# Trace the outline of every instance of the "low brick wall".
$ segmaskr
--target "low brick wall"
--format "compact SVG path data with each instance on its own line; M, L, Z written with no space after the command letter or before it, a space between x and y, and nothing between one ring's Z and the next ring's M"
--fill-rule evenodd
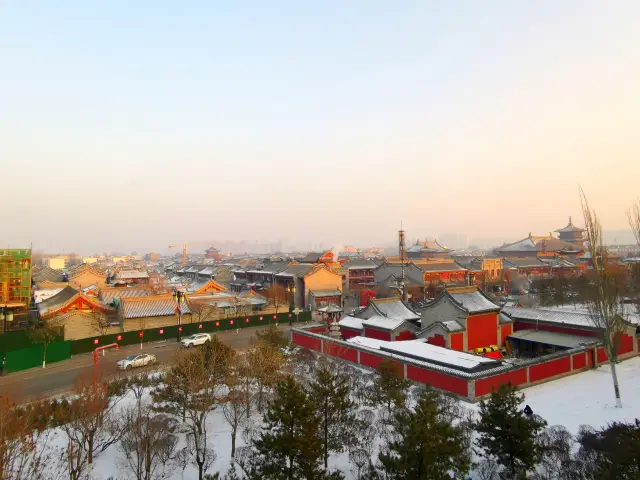
M416 361L397 355L335 339L301 328L291 330L291 340L294 344L365 367L375 369L384 359L391 359L399 364L407 379L426 384L470 402L473 402L489 394L503 384L508 383L523 388L580 372L593 367L594 357L598 366L606 361L606 356L601 346L595 352L595 347L582 347L512 364L507 364L479 373L468 373L427 362ZM632 353L623 357L629 358L637 354Z

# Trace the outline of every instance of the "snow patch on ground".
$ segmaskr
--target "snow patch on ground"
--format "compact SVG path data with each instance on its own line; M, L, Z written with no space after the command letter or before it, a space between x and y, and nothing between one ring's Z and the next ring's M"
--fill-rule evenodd
M577 433L580 425L587 424L596 427L601 427L612 421L630 422L640 415L640 357L618 363L618 373L622 395L623 409L616 408L609 366L604 366L575 375L523 390L525 402L531 406L535 414L540 415L551 425L565 425L571 433ZM224 473L231 467L231 445L230 428L223 415L221 407L217 407L209 416L207 423L211 444L218 457L209 473L218 472ZM128 478L126 469L123 468L123 456L117 444L96 457L92 475L94 480L107 480L110 476L119 479ZM347 453L337 455L331 455L329 464L330 470L340 469L349 480L355 478ZM170 479L197 478L197 468L190 466L185 470L183 478L181 470L176 470ZM57 430L49 445L60 448L65 446L64 432ZM254 410L254 425L261 425L261 415ZM185 436L181 433L178 448L185 447ZM122 400L122 406L134 401L132 395ZM237 439L237 446L243 446L244 442L239 431ZM465 407L477 411L478 405L463 403Z

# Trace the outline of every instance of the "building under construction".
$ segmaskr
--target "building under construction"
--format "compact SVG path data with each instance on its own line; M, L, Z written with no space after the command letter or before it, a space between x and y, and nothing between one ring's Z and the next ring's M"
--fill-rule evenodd
M32 253L31 249L0 249L0 308L7 307L14 310L15 314L19 314L26 313L31 302L32 268Z

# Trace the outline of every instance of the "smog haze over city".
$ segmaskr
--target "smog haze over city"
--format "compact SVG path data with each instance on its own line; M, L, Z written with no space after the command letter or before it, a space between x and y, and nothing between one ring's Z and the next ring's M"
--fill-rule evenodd
M223 241L280 242L299 249L347 245L392 245L401 221L409 239L431 236L500 242L564 227L570 215L581 225L579 186L583 188L613 242L630 242L625 211L636 199L639 179L640 45L640 1L435 2L323 1L234 2L68 1L60 2L3 2L0 12L0 156L4 208L0 210L3 243L13 246L31 245L38 250L90 252L165 249L170 243Z

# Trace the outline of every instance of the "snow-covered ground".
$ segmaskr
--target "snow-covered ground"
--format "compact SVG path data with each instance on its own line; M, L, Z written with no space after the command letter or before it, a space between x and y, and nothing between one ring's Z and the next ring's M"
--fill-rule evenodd
M640 416L640 358L635 358L618 364L618 373L622 394L623 408L616 409L609 366L602 366L595 370L585 372L524 390L526 403L532 407L535 413L541 416L551 425L565 425L574 435L583 423L599 428L613 421L631 421ZM207 424L213 449L217 453L217 458L209 473L218 472L225 473L231 465L230 428L225 420L221 409L217 408L209 416ZM116 444L96 458L92 478L98 480L106 480L110 477L117 479L131 478L124 467L122 454ZM346 454L334 455L330 458L330 469L341 469L349 479L355 477ZM197 478L197 470L190 465L184 472L184 478L181 470L176 470L170 479L177 480ZM64 446L64 434L60 433L52 442L59 447ZM239 432L237 440L237 447L245 444ZM182 448L186 443L182 434L178 448ZM257 414L253 417L257 426L260 422L261 416ZM469 408L477 411L477 405L465 404ZM131 402L134 398L125 398L123 402Z

